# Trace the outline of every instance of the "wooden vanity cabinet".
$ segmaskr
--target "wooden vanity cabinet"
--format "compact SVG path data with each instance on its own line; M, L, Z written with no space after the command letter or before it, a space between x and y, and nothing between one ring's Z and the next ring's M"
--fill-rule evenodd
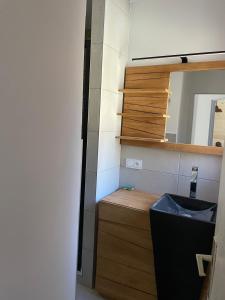
M96 290L107 299L124 300L156 300L157 296L155 280L153 252L152 246L149 216L149 209L151 204L159 197L138 191L130 191L120 190L108 196L98 204L98 230L97 253L96 284Z

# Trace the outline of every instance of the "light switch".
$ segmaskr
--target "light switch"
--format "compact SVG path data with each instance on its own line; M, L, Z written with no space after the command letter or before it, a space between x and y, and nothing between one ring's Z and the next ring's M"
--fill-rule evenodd
M133 159L127 158L126 161L126 168L138 169L138 170L142 169L142 160Z

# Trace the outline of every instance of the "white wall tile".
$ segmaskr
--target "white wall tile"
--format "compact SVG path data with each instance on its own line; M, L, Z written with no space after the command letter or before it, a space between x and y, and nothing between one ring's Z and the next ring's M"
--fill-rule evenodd
M201 200L204 200L213 202L217 202L218 200L219 186L219 182L211 180L198 179L197 186L197 198ZM178 190L178 194L181 195L189 197L190 191L190 183L191 177L183 176L179 176Z
M115 168L100 172L98 172L97 183L97 191L96 200L98 201L100 200L107 195L108 195L117 190L119 186L120 167L117 167Z
M128 55L129 33L129 15L126 13L118 6L112 1L106 1L105 14L104 36L104 43L111 47L115 49L120 53L122 53L126 55Z
M119 140L115 138L116 134L116 132L99 132L99 140L98 161L98 172L114 168L120 166L120 156L121 146Z
M151 193L155 194L174 193L178 192L177 191L178 179L178 175L175 175L166 173L144 170L134 170L121 167L120 182L120 186L126 185L129 184L133 185L138 189Z
M98 157L98 149L99 133L97 132L88 132L87 139L87 153L86 170L89 171L95 172L97 171Z
M92 288L93 286L93 279L94 261L94 252L90 250L84 249L83 248L82 255L82 276L78 276L78 283L80 283L87 287Z
M172 151L166 151L158 149L139 147L127 146L123 145L125 146L122 146L121 157L121 163L125 168L126 162L126 158L133 158L143 160L143 169L154 171L166 172L176 174L180 173L179 172L179 165L180 153Z
M127 14L131 13L130 12L130 1L128 0L108 0L106 1L111 1L113 2L119 7Z
M103 90L102 89L101 99L101 103L100 124L100 130L103 131L111 131L116 132L116 135L120 135L121 127L121 117L117 115L117 113L122 112L122 108L123 96L121 93L114 93L109 91Z
M85 191L85 198L84 205L85 209L93 212L95 211L96 201L96 193L97 177L97 173L93 172L86 172L86 176Z
M221 157L210 155L203 155L187 153L181 153L180 171L180 175L191 176L192 168L192 166L198 166L199 168L199 178L205 179L218 180L220 179L220 175L222 159Z
M95 212L90 212L89 210L85 210L84 213L84 218L83 237L83 248L94 251L95 235L95 227L96 217Z
M110 47L111 46L104 45L103 48L103 54L102 75L102 89L109 90L109 91L118 92L118 90L124 86L124 82L125 68L127 61L127 56L121 54L116 50Z
M92 28L91 37L92 43L103 43L104 29L105 8L105 0L92 0Z
M102 66L103 52L103 48L102 44L92 44L91 47L91 52L90 71L90 85L89 83L90 88L96 89L100 89L101 88L102 80Z
M88 114L88 130L91 131L97 131L99 130L100 112L101 94L101 89L90 89L89 93L89 97Z

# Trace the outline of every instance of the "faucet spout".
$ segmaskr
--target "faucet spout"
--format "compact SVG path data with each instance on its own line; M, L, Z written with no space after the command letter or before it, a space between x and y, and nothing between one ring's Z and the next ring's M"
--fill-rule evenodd
M198 167L194 166L192 168L192 174L190 182L190 198L196 198L197 189L197 185L198 171Z

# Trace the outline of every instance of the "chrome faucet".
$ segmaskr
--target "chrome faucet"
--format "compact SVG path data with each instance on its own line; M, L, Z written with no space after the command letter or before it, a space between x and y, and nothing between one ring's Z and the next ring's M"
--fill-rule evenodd
M190 183L190 198L196 198L197 184L198 171L198 167L194 166L192 168L192 175Z

